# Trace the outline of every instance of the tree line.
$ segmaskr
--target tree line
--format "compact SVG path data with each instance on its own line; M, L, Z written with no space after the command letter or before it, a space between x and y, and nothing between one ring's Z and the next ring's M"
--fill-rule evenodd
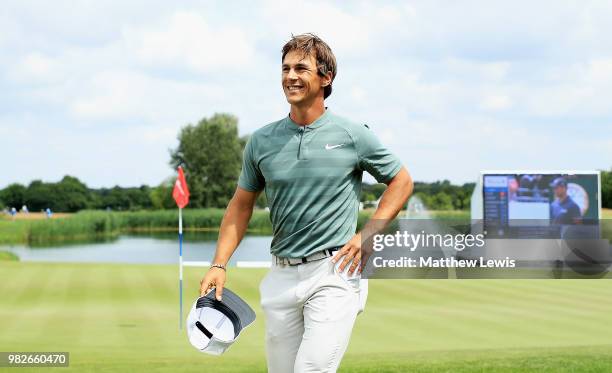
M0 207L7 208L15 207L18 211L23 206L27 206L28 210L32 212L44 210L48 208L57 212L75 212L87 209L136 210L153 208L156 197L156 190L145 185L138 187L120 187L93 189L88 187L76 177L66 175L58 182L44 182L40 180L33 181L27 186L15 182L0 191Z
M471 195L476 183L465 183L461 185L452 185L449 180L430 182L414 182L414 187L413 196L419 197L424 207L430 210L466 210L470 208ZM362 188L361 201L365 203L375 201L381 196L387 186L383 184L364 184Z
M75 212L87 209L106 209L122 211L130 211L160 209L170 209L176 207L171 195L173 186L173 180L169 179L157 186L152 187L145 185L134 187L90 188L76 177L67 175L58 182L44 182L40 180L33 181L27 186L17 183L11 184L0 191L0 208L10 208L14 207L18 210L25 205L32 212L44 210L48 208L56 212ZM427 208L434 210L460 210L469 208L469 200L474 184L470 183L459 186L451 184L446 180L442 182L427 183L415 182L415 193ZM204 204L202 200L210 197L212 193L202 196L191 191L193 197L190 203L190 207L210 207L225 208L227 203L221 202L230 199L232 194L218 194L218 201ZM385 184L363 184L361 202L372 202L377 200L385 190ZM266 204L264 193L257 202L258 208L264 208ZM235 179L232 190L235 186Z
M249 136L240 137L238 131L238 118L229 114L216 114L209 118L204 118L196 124L188 124L181 129L178 135L179 144L176 149L171 149L169 164L174 171L180 164L184 167L191 194L190 207L197 208L225 208L232 197L241 168L242 153ZM67 175L58 182L52 183L35 180L27 186L16 183L8 186L0 191L0 208L20 208L25 204L30 211L39 211L47 208L61 212L74 212L85 209L135 210L148 209L165 209L176 208L171 195L175 177L170 177L155 186L101 188L97 189L90 188L76 177ZM471 196L475 183L466 183L462 185L453 185L447 180L429 183L423 182L414 182L414 195L419 197L426 208L433 210L469 210ZM612 170L602 172L602 207L612 208ZM382 184L363 184L361 202L374 202L382 195L386 186ZM263 192L257 201L257 206L263 209L267 204Z

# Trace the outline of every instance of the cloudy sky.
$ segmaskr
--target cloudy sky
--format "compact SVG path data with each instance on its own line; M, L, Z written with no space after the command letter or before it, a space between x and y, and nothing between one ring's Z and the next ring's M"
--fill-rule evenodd
M289 110L280 86L280 48L292 33L315 32L329 43L336 55L340 69L327 105L338 114L366 123L403 161L417 181L448 180L458 183L474 180L480 169L610 169L612 162L612 3L604 1L482 1L350 2L274 2L64 1L13 1L2 5L0 24L0 188L14 182L27 184L34 179L56 181L66 174L76 176L92 187L155 185L171 174L168 149L176 146L179 128L221 111L238 115L241 135L286 115Z

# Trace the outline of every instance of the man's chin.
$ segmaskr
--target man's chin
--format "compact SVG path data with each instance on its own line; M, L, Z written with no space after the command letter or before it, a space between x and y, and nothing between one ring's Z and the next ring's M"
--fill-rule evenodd
M288 96L286 96L287 102L291 105L296 105L300 104L303 100L303 98L299 98Z

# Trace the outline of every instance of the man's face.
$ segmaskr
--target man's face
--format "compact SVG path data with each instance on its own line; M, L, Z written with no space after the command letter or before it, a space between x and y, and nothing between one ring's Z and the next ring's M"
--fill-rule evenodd
M566 198L567 192L567 187L562 185L559 185L554 188L556 198L560 199L562 200Z
M323 96L323 90L322 86L329 80L325 77L321 77L317 72L316 58L311 55L305 55L298 51L290 51L284 58L282 66L282 86L288 102L292 105L309 104L319 95Z

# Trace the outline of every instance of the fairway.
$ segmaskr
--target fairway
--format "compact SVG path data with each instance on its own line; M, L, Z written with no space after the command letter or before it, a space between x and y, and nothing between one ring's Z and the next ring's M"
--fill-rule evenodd
M340 368L342 372L588 372L612 371L612 280L371 280L369 300L364 314L359 316L348 351ZM0 262L0 351L70 351L70 368L60 371L162 372L264 372L263 319L259 305L258 286L266 270L230 268L228 286L245 298L257 312L258 318L224 356L216 357L200 354L189 345L184 330L178 331L178 299L177 266L155 265L67 264ZM186 311L195 298L203 269L186 268ZM22 368L19 372L31 371L35 368Z

